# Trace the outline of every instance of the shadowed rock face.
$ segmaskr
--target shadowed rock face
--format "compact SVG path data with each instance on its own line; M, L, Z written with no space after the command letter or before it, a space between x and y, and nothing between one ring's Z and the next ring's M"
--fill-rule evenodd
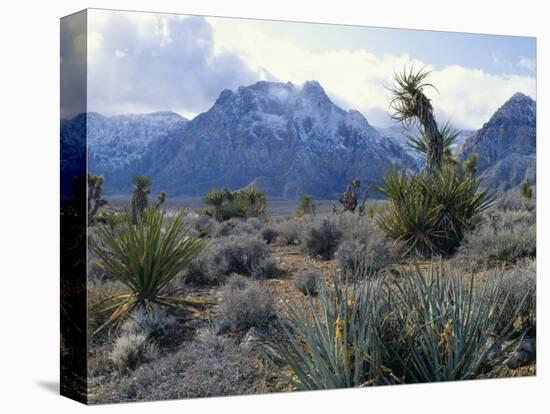
M526 179L530 185L534 185L536 178L536 102L525 94L517 93L510 98L490 119L483 127L465 141L462 151L462 159L466 159L473 153L478 153L478 173L490 188L505 191L517 186Z

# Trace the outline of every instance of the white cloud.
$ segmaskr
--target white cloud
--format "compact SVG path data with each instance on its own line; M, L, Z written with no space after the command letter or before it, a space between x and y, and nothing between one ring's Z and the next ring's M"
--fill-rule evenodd
M364 49L345 49L333 50L300 46L290 25L286 35L263 30L261 23L247 20L193 17L91 10L88 22L88 110L109 114L171 110L190 116L208 110L223 89L232 89L264 79L298 83L314 79L320 82L334 102L346 109L358 109L375 125L382 126L389 124L388 108L393 74L405 66L430 67L429 62L422 62L407 55L376 55ZM448 66L434 70L430 80L438 87L440 94L430 91L439 121L451 120L457 128L478 129L509 97L519 90L535 98L536 88L535 77L526 75L496 75L459 66ZM522 58L516 65L525 69L534 68L535 61ZM68 50L63 53L63 63L73 53Z
M536 63L535 59L531 59L524 57L523 57L519 60L518 65L521 68L527 69L531 71L534 71L536 68Z
M397 56L388 55L377 56L365 50L338 50L319 53L309 51L299 47L289 38L276 38L266 35L254 23L210 18L209 23L214 27L215 53L236 52L254 71L262 71L279 80L300 83L310 79L318 80L334 101L349 109L358 109L373 123L379 125L389 123L388 110L389 93L387 88L391 86L394 72L410 66L431 68L428 63L416 60L407 55ZM534 97L536 89L535 79L527 76L492 75L482 71L456 66L449 66L433 71L431 79L441 93L429 92L441 121L449 119L459 128L471 129L478 128L509 98L516 92L520 91Z
M190 116L208 110L223 89L254 83L259 77L244 64L237 54L231 52L215 54L211 26L201 17L170 16L158 14L118 12L91 9L88 20L88 110L110 115L121 113L143 113L164 110L173 110L185 116Z

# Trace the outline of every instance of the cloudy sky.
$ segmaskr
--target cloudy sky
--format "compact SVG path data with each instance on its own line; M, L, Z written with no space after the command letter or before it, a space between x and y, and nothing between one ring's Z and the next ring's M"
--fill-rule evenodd
M389 123L388 108L389 94L393 74L406 66L426 67L432 70L431 82L438 87L439 93L429 92L442 122L450 118L458 128L471 129L480 127L500 105L518 90L536 98L536 44L533 38L371 28L352 26L282 22L94 10L90 10L88 17L88 110L108 115L173 110L189 118L210 108L222 89L232 89L264 79L299 84L311 79L319 81L333 101L345 109L358 109L374 125L386 127ZM78 52L71 41L61 41L62 66L68 66ZM70 109L62 109L62 116L72 116Z

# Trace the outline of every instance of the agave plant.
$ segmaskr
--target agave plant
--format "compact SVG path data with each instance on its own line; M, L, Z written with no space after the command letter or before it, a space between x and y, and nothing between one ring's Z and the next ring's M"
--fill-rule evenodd
M108 298L102 305L102 311L113 311L105 324L100 329L117 321L134 309L140 307L148 309L153 304L187 307L198 302L169 294L169 284L178 275L196 258L205 245L205 241L194 237L186 236L186 229L182 227L182 213L176 215L165 229L163 227L164 213L150 208L137 218L137 224L133 224L131 215L127 212L123 213L121 221L114 225L100 225L90 239L90 248L98 257L97 265L106 273L124 285L128 292Z
M308 305L294 304L287 306L288 321L282 321L281 325L285 338L266 345L265 353L273 365L288 382L299 390L311 390L341 388L370 384L384 384L396 381L391 372L383 363L389 356L381 341L381 331L384 324L384 314L381 309L383 291L378 281L359 284L342 283L336 275L332 279L335 288L329 288L322 278L319 283L318 301L308 296ZM291 371L290 376L278 368L277 362L285 364Z
M399 279L395 286L396 294L395 316L402 329L400 337L402 353L401 359L408 380L414 382L428 382L472 379L480 374L490 354L503 358L504 354L496 352L502 342L510 336L515 314L504 321L504 330L497 329L505 317L504 309L501 305L503 295L502 278L490 279L479 288L474 289L474 277L466 278L458 270L454 272L440 264L432 264L430 271L422 271L418 268L401 272ZM513 311L517 314L521 308L521 304Z
M455 251L463 239L465 232L473 228L484 211L491 206L493 199L487 192L480 190L480 183L475 177L464 176L453 168L446 167L431 176L419 175L408 176L407 172L394 170L387 173L380 191L388 198L388 207L379 221L379 225L386 234L393 239L403 242L405 248L404 253L413 252L421 256L446 255Z

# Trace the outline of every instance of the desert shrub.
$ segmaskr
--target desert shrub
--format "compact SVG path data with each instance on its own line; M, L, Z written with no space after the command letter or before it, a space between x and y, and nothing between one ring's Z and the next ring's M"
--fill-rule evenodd
M363 215L355 214L348 212L342 212L337 216L336 221L340 230L343 232L346 238L351 238L358 239L362 241L368 237L373 232L380 234L380 231L377 227L376 223L371 219Z
M184 223L188 225L190 229L196 232L199 237L211 237L215 235L219 230L219 223L212 218L204 215L194 216L196 217L190 216L184 218Z
M248 235L224 237L217 239L208 251L192 261L184 273L185 282L200 286L205 285L216 285L224 283L227 277L234 273L242 274L261 279L276 277L279 273L278 262L271 255L270 249L260 237Z
M109 353L109 359L116 368L121 371L133 370L142 363L151 361L158 357L158 348L148 337L145 333L125 333L116 337L112 349Z
M364 267L368 259L367 257L367 250L364 244L355 239L345 239L339 246L335 254L335 258L340 268L344 274L351 274L362 273Z
M263 240L254 236L245 235L241 236L235 236L218 239L211 257L211 271L219 275L223 275L227 276L233 273L252 275L255 268L258 268L264 261L270 257L271 253L269 248Z
M356 238L347 238L341 242L335 254L335 258L342 272L352 277L376 273L394 263L398 261L398 255L392 247L382 236L377 229L373 229L366 230Z
M530 336L536 336L536 261L533 259L525 259L520 261L513 267L505 271L503 277L503 296L501 297L500 304L503 309L504 317L500 327L504 328L509 321L515 317L514 324L514 328L521 334L526 334ZM519 314L515 314L519 306Z
M145 335L148 340L157 340L167 335L170 329L175 324L175 318L167 313L165 309L159 308L158 306L153 308L149 311L146 311L142 308L135 309L120 326L120 333L126 336L134 334L137 335L141 334Z
M205 254L198 257L191 262L184 273L184 279L186 283L190 283L197 286L217 285L223 282L225 276L216 272L212 265L212 258Z
M437 266L433 264L431 270L403 270L399 276L394 314L401 332L397 340L403 350L404 367L407 379L412 382L427 382L459 380L476 378L483 370L489 354L494 354L495 347L511 333L511 323L520 310L515 306L511 316L504 313L503 307L499 305L503 291L502 277L487 280L477 289L473 289L474 275L464 277L459 269L449 268L441 264ZM499 332L498 327L504 319L506 327ZM493 363L504 356L497 353L493 358Z
M301 225L293 219L290 219L280 223L276 226L276 230L278 234L275 241L277 244L284 245L293 245L299 242L300 240Z
M491 201L486 192L480 190L480 183L476 178L459 173L453 168L446 167L431 174L409 175L405 172L391 171L386 174L381 192L388 198L387 209L379 221L379 225L389 238L403 243L405 253L414 253L424 257L451 254L458 248L465 234L476 226L481 214L490 206Z
M319 284L318 300L313 301L290 303L285 311L289 319L280 323L285 336L283 340L273 342L265 350L267 356L276 368L281 363L287 366L292 374L288 374L288 370L278 370L283 378L299 390L310 390L344 388L369 384L386 384L394 382L385 366L388 356L380 341L384 313L381 308L383 291L378 281L352 285L342 284L336 276L333 279L334 288L328 288L324 281Z
M250 280L238 275L234 275L229 280L222 293L222 301L220 307L220 312L218 318L218 325L220 332L244 332L253 327L262 329L267 327L273 319L275 314L271 296L260 286L259 282Z
M315 221L305 227L302 242L302 249L310 256L315 257L319 257L324 260L331 260L343 236L342 232L339 228L336 220L331 218L323 218L325 219Z
M176 215L165 228L163 227L164 213L154 209L149 209L133 217L129 213L125 213L123 223L115 226L107 225L98 226L90 240L90 246L97 259L97 264L104 272L118 281L127 289L128 294L110 297L102 310L107 311L114 310L105 325L112 324L136 308L143 307L149 308L153 303L168 305L183 305L181 298L174 298L169 293L169 283L184 270L201 251L205 245L205 241L186 235L186 229L182 227L182 214ZM133 224L132 218L136 218L136 225Z
M251 276L258 279L266 279L275 278L281 274L281 272L278 266L279 260L275 258L271 257L267 257L255 265L252 269Z
M267 244L271 244L279 235L280 234L278 230L273 226L269 225L266 225L261 232L261 235Z
M502 195L496 200L495 205L499 210L512 211L520 211L522 210L531 211L531 212L535 210L536 206L535 192L531 189L531 197L527 199L522 194L521 190L514 189L507 192Z
M299 272L294 282L294 286L305 295L317 296L318 292L318 286L320 282L321 276L320 272L314 269L310 269Z
M219 227L216 233L216 237L233 236L237 236L245 234L253 234L258 233L262 226L261 222L257 219L253 218L246 220L236 218L232 218L219 224Z
M139 367L128 376L116 377L102 386L97 388L91 397L91 402L105 403L207 397L264 393L268 391L267 383L272 383L273 376L256 354L242 349L235 340L219 336L210 331L204 333L201 329L194 341L185 344L176 352Z
M508 263L512 263L523 258L536 256L536 226L534 219L531 215L518 212L507 212L493 215L485 224L469 234L467 236L463 244L459 250L459 257L473 265L479 265L489 261L495 261Z

